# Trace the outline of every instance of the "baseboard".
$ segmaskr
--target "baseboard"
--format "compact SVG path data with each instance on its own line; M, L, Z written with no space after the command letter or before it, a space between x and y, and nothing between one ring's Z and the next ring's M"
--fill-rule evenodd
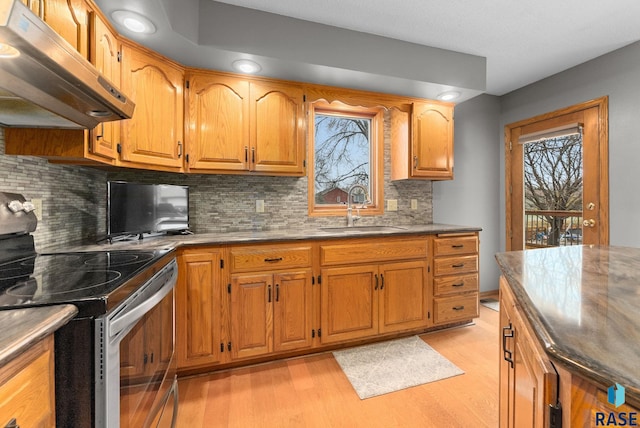
M499 290L497 289L493 290L485 291L479 293L479 299L492 298L496 299L496 301L499 297Z

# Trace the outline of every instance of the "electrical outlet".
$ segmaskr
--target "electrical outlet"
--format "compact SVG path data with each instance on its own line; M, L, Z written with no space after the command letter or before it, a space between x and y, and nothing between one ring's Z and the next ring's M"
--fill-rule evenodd
M417 210L418 208L418 204L417 199L411 199L411 210Z
M34 213L38 220L42 220L43 210L43 203L42 199L32 199L31 202L33 203L35 210L34 208Z
M392 199L388 200L387 201L387 210L390 211L396 211L398 210L397 201L398 200Z
M259 213L264 213L265 209L264 202L264 200L256 200L256 212Z

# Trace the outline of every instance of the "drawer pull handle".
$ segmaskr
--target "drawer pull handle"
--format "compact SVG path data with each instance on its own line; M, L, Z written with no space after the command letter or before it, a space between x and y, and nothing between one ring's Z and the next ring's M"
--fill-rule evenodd
M464 286L464 281L461 282L452 284L452 287L460 287Z
M507 349L507 338L514 338L514 331L511 323L506 327L502 327L502 341L503 359L509 363L511 368L515 367L514 366L513 355L512 351Z
M453 263L452 268L461 268L465 266L465 264L463 263L457 263L459 264L454 264Z
M283 260L283 257L280 257L276 258L265 258L264 261L268 263L272 263L279 262Z
M464 245L462 244L455 244L457 245L452 245L452 247L453 249L457 249L464 248Z
M457 311L464 310L464 305L459 305L461 306L456 306L452 308L453 310Z

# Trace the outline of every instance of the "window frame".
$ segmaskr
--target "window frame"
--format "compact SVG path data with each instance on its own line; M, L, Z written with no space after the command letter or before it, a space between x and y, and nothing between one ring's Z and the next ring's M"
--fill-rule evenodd
M346 204L316 204L315 199L315 122L316 114L326 114L330 115L367 118L371 120L370 143L370 191L369 198L372 202L359 211L361 216L382 215L384 212L384 107L369 107L348 105L339 101L328 102L324 100L319 100L308 104L308 157L309 161L308 174L308 210L309 216L346 216L347 210Z

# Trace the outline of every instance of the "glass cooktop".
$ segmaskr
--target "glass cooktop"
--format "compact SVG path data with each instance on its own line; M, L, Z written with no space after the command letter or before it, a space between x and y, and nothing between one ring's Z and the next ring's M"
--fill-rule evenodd
M99 315L115 305L128 295L120 290L124 287L131 291L141 284L147 271L171 250L136 250L43 254L33 254L0 264L0 309L68 303L75 304L83 315Z

